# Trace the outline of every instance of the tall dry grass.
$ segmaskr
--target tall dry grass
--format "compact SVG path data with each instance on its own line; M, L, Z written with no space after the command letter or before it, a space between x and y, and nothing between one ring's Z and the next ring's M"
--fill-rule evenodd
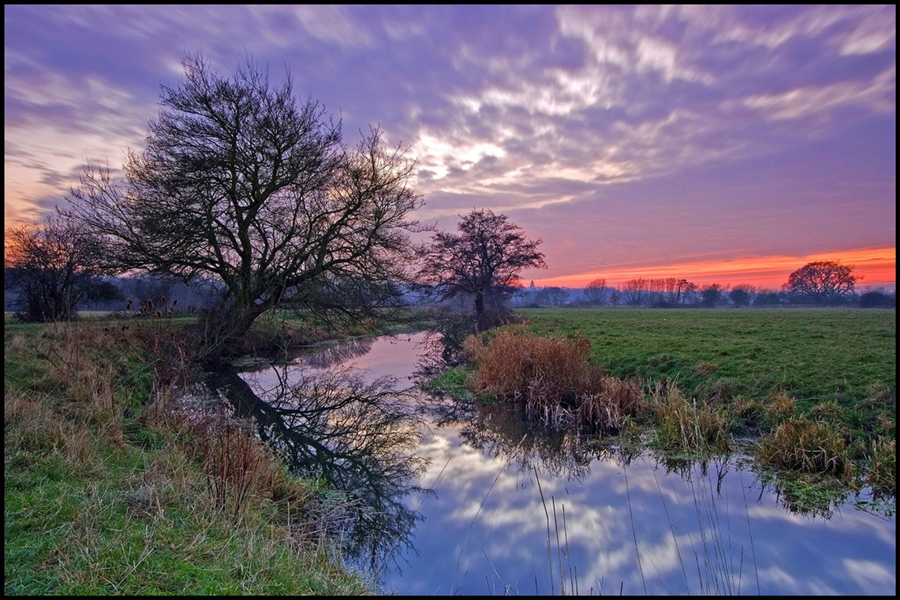
M853 474L853 466L845 438L830 423L799 418L791 418L780 424L770 434L764 435L760 442L757 456L761 464L794 470L806 473L824 473L836 476L842 479L849 479Z
M595 433L616 433L624 428L628 420L644 410L643 396L638 385L605 376L602 369L589 363L591 341L584 338L539 337L512 329L499 331L487 344L475 335L467 338L463 346L466 357L478 367L469 384L473 392L505 401L519 402L523 405L528 416L549 427L577 427L587 429Z
M720 408L712 403L687 398L677 386L658 384L651 394L651 402L657 421L657 442L668 450L679 452L683 451L695 453L724 453L730 449L730 439L727 422Z
M872 443L870 452L871 460L867 482L877 490L895 490L896 486L896 440L879 437Z
M234 539L250 539L255 548L246 552L254 557L287 551L310 565L292 577L332 582L331 587L361 593L360 581L344 572L322 575L335 569L334 546L320 523L342 506L325 504L309 482L291 477L285 465L248 425L230 418L224 407L199 415L178 400L191 375L190 350L180 334L163 325L164 317L150 316L125 325L89 322L49 324L31 333L9 336L5 350L16 356L5 363L17 372L5 379L5 463L20 479L27 477L31 465L61 459L72 490L78 490L83 479L93 491L85 497L104 509L74 504L71 509L78 518L64 526L73 531L65 547L56 548L52 563L71 565L58 573L59 585L99 591L110 577L118 581L114 589L127 592L129 580L142 590L142 564L154 557L142 555L132 570L119 572L115 565L92 562L92 557L115 556L124 551L108 532L121 530L126 538L145 521L152 524L145 543L150 550L157 546L182 555L173 559L177 565L208 565L210 556L197 556L219 532L222 516L233 528ZM222 547L221 564L237 559L242 548ZM208 524L207 530L178 531L189 525L184 516ZM122 504L125 520L114 509ZM134 468L120 473L125 464L134 464ZM141 461L130 458L143 450ZM17 586L29 585L17 576ZM61 527L50 521L47 528Z

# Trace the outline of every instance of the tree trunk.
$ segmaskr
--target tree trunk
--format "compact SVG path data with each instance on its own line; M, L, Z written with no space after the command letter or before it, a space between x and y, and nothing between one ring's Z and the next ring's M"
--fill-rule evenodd
M265 307L257 306L248 307L231 305L233 306L218 306L209 311L201 320L200 324L202 336L202 347L200 352L204 362L211 365L222 364L241 354L244 348L245 337L258 317L265 311Z
M484 312L484 299L483 292L479 291L475 293L475 309L476 315L479 321L479 323Z

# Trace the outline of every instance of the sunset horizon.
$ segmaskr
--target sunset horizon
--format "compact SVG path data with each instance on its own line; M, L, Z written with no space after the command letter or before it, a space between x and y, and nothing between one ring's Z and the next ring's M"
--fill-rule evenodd
M454 232L462 216L481 208L506 216L530 239L540 240L547 269L523 269L522 282L545 286L580 287L599 277L616 286L632 279L677 278L697 283L779 290L792 272L817 259L853 266L859 290L896 287L896 7L889 5L734 6L570 5L483 6L243 5L6 5L5 10L5 221L7 226L41 219L67 203L86 165L105 165L120 178L129 149L139 156L147 144L148 123L159 118L161 91L184 83L184 57L202 52L213 72L227 80L248 57L266 71L273 89L290 79L294 100L309 99L340 128L341 143L353 148L372 126L382 132L385 148L398 149L414 166L408 183L424 204L410 216L439 231Z
M617 595L896 595L896 227L897 219L896 4L35 4L4 5L4 268L8 595Z
M721 261L703 261L664 265L611 269L607 271L597 271L547 278L534 276L525 281L526 286L531 280L539 287L556 286L570 288L583 288L596 279L605 279L607 287L619 287L630 280L669 278L685 279L698 285L718 284L730 288L741 285L751 285L757 290L779 291L788 280L790 274L808 263L818 261L829 261L853 268L853 274L860 278L856 283L856 290L874 290L881 288L886 292L896 292L896 247L875 247L794 257L790 256L767 256Z

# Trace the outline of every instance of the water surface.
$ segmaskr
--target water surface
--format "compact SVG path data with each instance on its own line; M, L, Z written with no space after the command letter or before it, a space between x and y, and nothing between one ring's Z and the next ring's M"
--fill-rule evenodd
M420 517L411 526L412 548L398 545L395 553L374 560L381 593L402 595L605 594L648 595L718 594L727 595L894 595L896 590L896 518L864 512L849 502L815 515L792 512L775 492L763 485L740 457L695 464L673 463L648 455L624 456L612 448L598 456L573 436L538 436L499 410L480 410L433 398L416 452L430 462L414 484L434 492L405 495L401 502ZM411 388L424 337L419 334L361 340L350 346L331 346L296 360L314 370L350 364L371 380L392 375L398 388ZM242 377L256 389L269 389L278 383L274 369L242 372Z

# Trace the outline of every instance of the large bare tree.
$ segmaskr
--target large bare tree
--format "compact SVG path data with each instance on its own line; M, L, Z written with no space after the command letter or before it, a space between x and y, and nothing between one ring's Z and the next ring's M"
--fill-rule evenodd
M419 273L421 281L439 298L447 299L463 295L472 299L478 323L486 326L485 316L489 307L498 308L516 289L522 269L546 267L543 254L536 249L542 240L530 240L525 237L522 228L509 222L507 215L496 215L488 209L480 209L462 217L457 227L459 233L438 232L433 235L432 244L428 247Z
M816 304L831 304L839 302L853 292L856 281L863 277L853 274L853 266L842 265L833 261L814 261L791 273L788 282L782 287L785 291L802 300L810 301Z
M420 228L410 215L423 201L408 185L414 166L399 146L391 149L382 145L382 131L373 127L354 148L342 145L340 128L316 101L296 102L289 73L280 87L269 86L268 74L248 58L229 79L217 75L200 54L183 59L185 81L175 89L163 86L160 115L150 123L145 150L128 152L124 166L125 182L113 180L110 169L86 165L80 187L72 190L70 215L102 235L107 264L123 270L134 269L189 279L196 276L212 277L221 283L220 299L204 320L206 358L217 359L229 353L261 314L275 307L303 308L315 314L334 309L349 314L395 297L396 285L407 280L414 247L408 234Z

